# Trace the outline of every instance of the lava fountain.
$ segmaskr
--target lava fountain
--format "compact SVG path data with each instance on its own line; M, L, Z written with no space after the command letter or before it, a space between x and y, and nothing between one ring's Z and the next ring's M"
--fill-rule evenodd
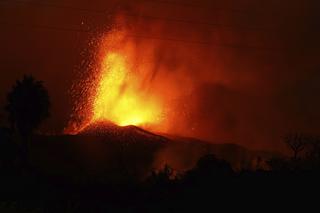
M150 64L144 61L146 55L135 42L127 36L125 31L117 30L119 31L112 31L102 36L98 43L98 50L96 51L94 63L89 75L84 77L75 90L79 91L84 96L76 105L75 113L77 117L76 121L72 121L71 125L67 128L66 132L75 134L81 131L88 126L106 122L115 124L121 126L135 125L153 131L165 131L166 115L165 108L161 89L151 80L152 72L150 68ZM81 117L80 121L77 119Z
M139 89L140 85L139 78L128 66L128 58L120 53L114 52L108 52L103 58L101 66L101 75L93 103L93 113L92 122L107 120L112 122L120 126L134 125L141 126L146 126L150 124L156 124L160 122L163 115L159 101L155 98L145 93Z

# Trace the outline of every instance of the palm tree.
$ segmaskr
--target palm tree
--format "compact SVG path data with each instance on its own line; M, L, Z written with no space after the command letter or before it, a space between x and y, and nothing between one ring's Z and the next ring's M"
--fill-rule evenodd
M22 139L22 150L26 156L27 153L27 143L29 138L32 134L36 128L38 128L42 121L48 117L49 115L50 102L48 93L42 82L36 80L31 76L27 76L25 75L22 80L17 80L11 91L7 94L7 104L5 108L9 115L9 121L14 132L18 133Z
M9 114L9 120L13 129L18 131L23 137L30 135L40 125L43 120L49 116L49 110L50 104L48 92L41 81L37 81L31 76L24 76L21 81L18 80L7 97L7 104L6 109Z

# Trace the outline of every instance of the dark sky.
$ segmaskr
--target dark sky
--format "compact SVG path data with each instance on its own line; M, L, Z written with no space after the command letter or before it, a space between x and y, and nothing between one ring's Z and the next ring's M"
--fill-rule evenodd
M193 128L192 136L200 137L205 139L234 142L254 148L282 149L281 136L292 131L319 133L320 107L320 40L320 3L316 0L207 0L192 1L174 0L116 1L90 0L40 0L36 1L20 0L0 0L0 7L1 44L0 59L0 102L3 106L5 95L13 83L25 73L33 74L36 78L44 81L52 99L52 116L45 124L55 131L62 130L68 122L73 104L69 92L71 85L76 82L82 69L81 63L89 59L87 52L92 51L90 44L98 33L111 28L113 14L119 13L136 14L141 16L127 16L127 21L135 34L150 37L164 38L158 45L159 66L168 66L168 72L177 72L180 77L185 75L193 90L188 116L179 121L184 124L176 132L183 134ZM165 41L169 38L176 41ZM82 32L90 29L90 33Z

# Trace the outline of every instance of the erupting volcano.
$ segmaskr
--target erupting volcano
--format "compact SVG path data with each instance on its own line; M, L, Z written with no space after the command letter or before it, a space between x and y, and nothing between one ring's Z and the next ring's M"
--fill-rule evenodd
M194 54L187 51L189 46L180 45L164 40L146 39L135 35L136 30L124 21L116 21L112 29L93 40L94 47L89 49L91 54L84 59L88 64L80 67L80 79L72 89L72 94L75 99L75 112L71 116L71 121L67 133L77 134L89 126L105 123L111 123L120 126L134 125L149 131L168 134L194 136L197 123L192 114L198 103L194 96L197 80L191 66L187 66L186 60L191 64L196 63L198 57L193 57ZM160 30L154 24L154 31ZM192 50L198 50L195 46Z
M80 83L84 88L86 96L85 104L81 103L77 107L78 113L83 118L81 125L77 124L77 127L73 127L73 132L77 133L90 125L94 125L108 122L120 126L126 126L131 125L138 126L153 131L165 131L166 113L161 87L157 84L152 82L152 70L149 64L145 61L145 56L136 43L129 39L125 32L120 31L112 31L105 35L99 41L98 50L96 55L94 67L89 75L89 80L85 80L85 83Z

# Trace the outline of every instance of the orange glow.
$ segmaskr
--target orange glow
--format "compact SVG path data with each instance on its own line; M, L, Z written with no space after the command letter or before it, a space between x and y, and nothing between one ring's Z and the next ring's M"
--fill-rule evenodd
M101 67L101 76L99 80L99 84L97 90L93 103L93 115L92 122L95 122L103 120L107 120L121 126L131 125L144 126L150 124L155 124L160 123L163 115L161 107L159 102L156 98L144 93L139 88L139 77L134 75L134 74L129 68L127 58L119 53L113 52L108 52L102 60Z
M119 29L117 28L108 32L95 41L96 48L87 70L81 71L80 81L71 89L75 98L75 107L68 126L64 131L69 134L77 134L89 126L106 121L121 126L135 125L152 132L161 133L172 133L177 129L185 129L182 124L178 120L187 116L186 110L186 106L193 103L185 98L192 90L191 82L189 76L183 74L184 67L176 64L172 64L170 60L159 56L159 52L164 44L158 41L150 40L140 40L130 36L130 31L125 27Z

